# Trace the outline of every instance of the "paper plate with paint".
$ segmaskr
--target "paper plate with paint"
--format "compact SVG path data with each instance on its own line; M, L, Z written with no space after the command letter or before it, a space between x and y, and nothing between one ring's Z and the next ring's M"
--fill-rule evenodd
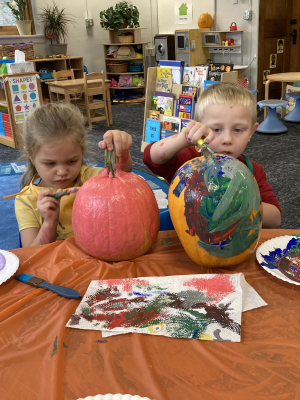
M257 259L260 264L267 272L280 279L296 285L300 285L300 235L296 234L294 235L288 235L274 238L265 242L257 249L256 254Z
M131 396L133 395L125 394L126 395L118 394L110 394L100 395L100 394L95 396L91 396L84 398L76 399L79 400L151 400L147 397L141 397L137 395Z
M4 250L0 250L0 285L9 279L17 270L19 266L19 258L14 254L10 252Z

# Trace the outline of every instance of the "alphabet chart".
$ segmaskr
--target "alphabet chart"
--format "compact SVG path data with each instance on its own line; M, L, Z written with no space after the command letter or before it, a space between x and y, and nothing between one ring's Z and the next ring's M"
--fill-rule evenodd
M24 122L29 113L36 108L40 106L39 91L38 93L37 79L35 75L28 76L8 77L9 84L14 115L14 120L16 124L20 124Z

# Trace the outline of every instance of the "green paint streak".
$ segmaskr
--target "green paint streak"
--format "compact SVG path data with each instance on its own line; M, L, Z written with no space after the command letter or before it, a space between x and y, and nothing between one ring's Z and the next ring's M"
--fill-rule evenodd
M164 158L162 161L162 163L165 163L169 161L176 156L179 152L180 151L177 152L171 156L169 157Z
M299 239L295 245L291 246L291 248L289 252L291 254L299 254L300 252L300 234L294 234L296 235L292 235L298 237Z
M91 315L90 309L88 308L83 308L82 311L83 314L87 315Z
M171 237L170 239L169 231L166 236L166 237L161 240L161 245L162 247L171 246L172 244Z
M53 349L51 357L53 357L57 352L57 348L58 336L56 336L56 337L53 344Z
M250 172L246 167L233 165L230 172L234 176L231 178L227 176L231 175L223 167L224 175L215 176L215 171L208 165L204 175L204 180L209 193L202 198L198 211L206 220L209 233L217 233L225 230L238 222L238 225L227 240L219 245L198 241L199 248L203 248L211 254L225 258L235 256L246 250L257 239L259 232L259 226L261 221L260 204L261 202L259 190L255 180ZM254 232L248 237L248 233L253 230ZM221 160L218 161L221 165ZM256 211L256 214L251 212Z
M67 346L63 341L63 347L65 348L69 348L69 346Z

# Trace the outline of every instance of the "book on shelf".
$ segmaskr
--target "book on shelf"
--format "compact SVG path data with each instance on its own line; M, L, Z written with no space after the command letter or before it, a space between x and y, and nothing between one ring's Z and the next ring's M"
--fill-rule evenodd
M194 86L192 86L182 85L182 94L188 95L193 97L194 102L198 102L197 101L199 97L200 91L200 87Z
M168 131L172 131L175 133L179 133L181 128L181 119L177 117L164 115L163 117L162 128L168 130Z
M195 77L195 67L184 67L183 74L182 84L187 85L194 85Z
M208 71L209 67L207 66L196 66L195 69L195 76L194 85L197 86L201 86L204 82L204 80L206 80L208 75Z
M166 68L170 68L171 70L172 78L172 82L176 84L181 84L182 80L183 71L184 65L184 61L166 60L160 60L159 63L159 67Z
M178 132L170 130L168 130L164 128L162 128L161 131L161 139L165 139L172 136L177 134Z
M168 78L172 78L172 72L170 68L165 68L157 67L157 77Z
M187 119L193 119L193 109L194 101L192 96L184 95L179 93L179 97L176 102L176 107L175 116L180 118Z
M181 129L185 131L186 131L186 128L187 124L191 121L188 119L181 119Z
M210 64L209 65L208 76L208 80L215 81L221 81L221 77L222 73L227 72L229 72L233 70L233 64L223 63L212 63Z
M148 143L151 143L159 140L160 138L161 122L156 120L150 119L148 118L146 121L145 137L145 141Z
M156 110L149 110L149 118L155 120L160 120L160 112Z
M156 96L157 100L157 109L160 113L161 114L172 116L173 112L173 94L166 93L162 93L165 95L153 95L152 97L154 97ZM156 93L160 93L158 92L153 92Z
M156 86L155 90L158 91L171 93L172 91L172 78L170 78L156 77Z

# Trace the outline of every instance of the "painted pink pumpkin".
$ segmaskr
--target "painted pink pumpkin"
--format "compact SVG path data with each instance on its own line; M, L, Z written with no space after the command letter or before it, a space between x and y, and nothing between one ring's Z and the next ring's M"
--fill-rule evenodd
M72 218L72 224L76 243L88 254L105 261L125 261L143 255L151 248L155 241L159 230L160 219L158 206L154 195L150 187L143 178L134 173L127 173L117 168L114 178L112 172L108 173L108 167L101 174L93 177L83 184L76 196L73 207Z

